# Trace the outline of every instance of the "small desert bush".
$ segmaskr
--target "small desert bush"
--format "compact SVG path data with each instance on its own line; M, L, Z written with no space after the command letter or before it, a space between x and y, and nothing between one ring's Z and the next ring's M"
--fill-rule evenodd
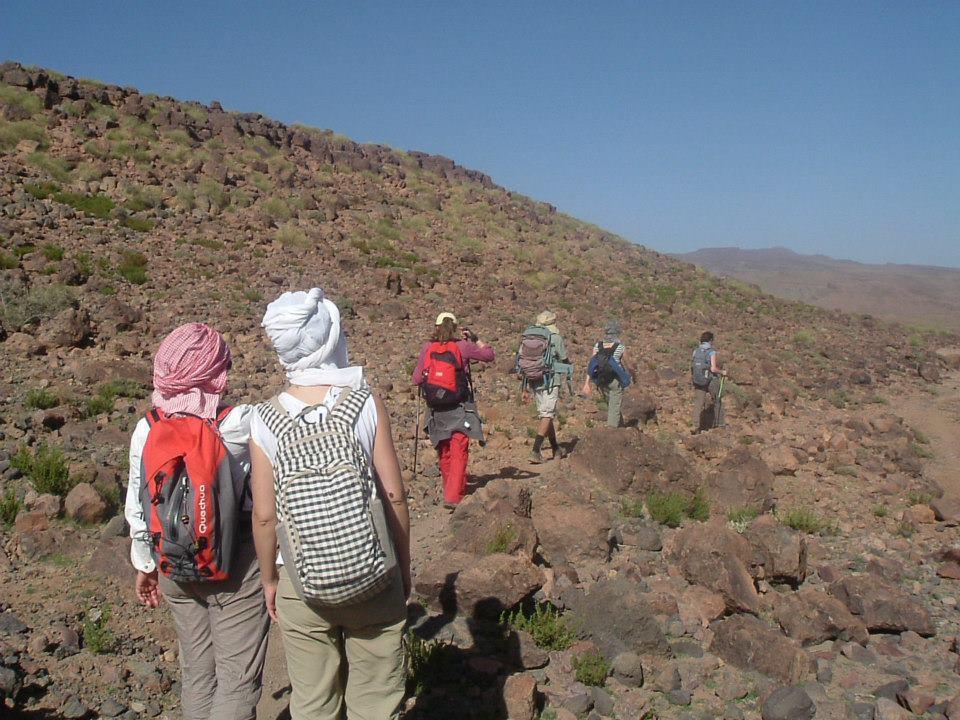
M880 504L873 507L873 514L875 517L882 518L886 517L888 514L888 510L887 506Z
M553 651L563 651L570 647L576 639L576 634L569 626L560 613L554 606L545 603L536 605L528 615L520 607L512 613L503 613L500 618L500 622L518 631L525 631L531 635L538 647Z
M94 397L88 398L82 409L82 415L88 418L113 411L117 397L140 399L147 395L147 391L142 384L132 380L124 379L118 379L102 384Z
M64 249L58 245L51 243L49 243L44 245L41 249L43 256L49 261L53 262L62 260L64 256Z
M815 534L825 527L824 523L811 511L805 508L794 508L785 512L780 519L786 525L797 531L809 534Z
M814 334L808 330L801 330L796 332L793 338L793 341L795 345L803 347L808 347L814 344Z
M42 124L32 120L8 121L0 119L0 151L11 151L23 140L34 141L43 144L45 137L45 129Z
M24 402L25 406L30 409L46 410L55 407L59 404L59 399L57 395L45 389L37 388L27 392Z
M150 232L155 226L154 221L144 218L129 216L121 220L121 225L137 232Z
M67 459L59 448L51 447L41 442L32 453L26 446L22 446L17 453L11 460L11 465L22 473L32 484L38 493L42 494L47 493L62 496L66 496L75 484L70 478Z
M293 211L285 200L278 198L272 198L263 203L263 209L265 213L275 220L287 220L291 219L293 215Z
M73 192L59 191L52 196L57 201L66 204L87 215L101 219L108 218L115 205L113 200L103 194L87 195Z
M507 552L507 551L518 537L517 532L511 524L508 523L498 528L494 536L487 544L485 550L488 555Z
M308 249L311 245L304 231L292 224L287 224L278 228L276 232L276 239L281 245L289 247L295 247Z
M620 509L620 516L627 518L640 518L644 517L644 505L642 500L638 500L625 498L621 500Z
M911 444L911 446L916 455L921 458L926 459L931 459L934 457L934 453L927 447L917 442Z
M728 521L736 525L742 524L745 525L757 517L760 513L759 509L755 506L747 506L730 510L727 514Z
M134 213L149 209L154 209L162 207L163 203L163 192L161 188L156 186L130 186L127 190L127 199L124 205L129 211Z
M610 672L610 666L600 652L592 650L573 658L573 665L575 672L575 679L587 686L602 686Z
M42 111L43 107L41 99L36 95L27 90L17 87L4 84L0 84L0 102L7 105L19 108L33 115Z
M408 693L415 696L423 693L442 671L447 662L446 656L450 645L437 640L429 641L421 638L411 630L407 630L404 640L407 662L407 670L406 685Z
M709 502L702 490L698 489L692 497L688 497L682 493L672 491L664 492L654 491L647 495L646 502L650 517L659 523L671 527L678 527L685 516L697 520L703 521L709 519L710 509Z
M116 269L117 274L128 282L137 285L143 284L148 281L147 266L147 258L141 253L134 251L126 251Z
M0 270L5 270L17 268L19 264L18 260L15 256L5 252L0 251Z
M12 526L22 507L22 503L18 498L13 487L6 490L0 498L0 524L7 527Z
M48 319L74 304L77 297L72 289L60 284L44 285L35 285L25 292L19 287L0 283L0 317L7 328L19 329L26 325Z
M925 492L914 490L908 492L907 498L910 505L928 505L933 499L932 494Z
M95 654L104 654L112 652L116 648L117 640L115 635L108 627L110 615L110 605L104 605L100 608L88 610L83 623L83 641L86 648Z
M230 202L230 198L228 193L220 184L213 180L209 179L200 182L197 187L196 194L207 198L215 209L222 210L229 206Z
M27 162L45 173L59 182L69 182L72 168L70 164L62 159L51 156L44 152L37 151L27 156Z

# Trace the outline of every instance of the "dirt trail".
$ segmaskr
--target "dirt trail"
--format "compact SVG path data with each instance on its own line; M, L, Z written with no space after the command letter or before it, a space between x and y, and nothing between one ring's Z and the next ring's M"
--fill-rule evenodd
M939 483L947 495L960 496L960 372L952 372L945 375L941 383L929 386L929 391L920 390L901 395L895 395L890 398L892 412L903 417L908 424L922 432L929 441L927 448L933 453L933 457L925 461L925 471L928 476Z

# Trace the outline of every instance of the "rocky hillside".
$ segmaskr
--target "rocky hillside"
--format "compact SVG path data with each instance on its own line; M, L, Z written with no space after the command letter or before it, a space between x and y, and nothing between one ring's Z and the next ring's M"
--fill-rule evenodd
M951 639L957 633L955 525L960 513L948 480L928 473L929 439L896 415L894 399L903 392L932 393L953 356L934 352L948 339L780 300L626 241L503 188L443 157L363 144L323 131L9 64L0 65L0 435L0 692L8 706L63 717L176 717L176 643L167 616L134 606L119 506L125 483L127 438L145 404L152 352L161 337L180 322L202 319L225 331L234 353L233 400L256 400L276 391L283 381L258 324L265 304L282 290L320 284L345 310L354 358L362 362L389 406L414 509L417 658L410 708L413 717L689 717L813 717L898 717L946 708L959 688ZM475 377L489 442L471 456L475 493L450 517L437 505L437 480L429 447L421 447L421 474L412 475L416 399L408 384L417 351L439 309L451 309L501 354ZM627 429L607 431L596 399L564 398L559 433L573 452L568 460L528 466L532 409L518 404L511 355L523 327L543 308L553 308L580 369L606 318L620 319L637 383L626 399ZM729 369L728 428L689 438L689 356L695 337L712 327ZM270 666L264 717L282 712L283 666Z

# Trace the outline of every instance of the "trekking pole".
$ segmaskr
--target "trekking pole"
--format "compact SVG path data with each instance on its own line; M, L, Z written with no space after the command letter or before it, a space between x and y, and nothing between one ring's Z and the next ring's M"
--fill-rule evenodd
M422 393L418 386L417 397L416 420L414 434L415 436L413 470L413 475L414 481L417 477L417 473L418 453L420 433L420 419L421 409Z
M715 403L714 420L714 428L721 427L722 402L725 380L725 376L721 375L718 389L717 398Z

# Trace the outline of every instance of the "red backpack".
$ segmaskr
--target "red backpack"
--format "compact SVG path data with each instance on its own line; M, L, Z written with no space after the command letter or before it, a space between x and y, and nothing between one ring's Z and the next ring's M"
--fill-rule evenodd
M189 415L168 416L156 408L146 415L150 428L142 455L140 499L152 554L159 571L172 580L180 582L220 581L228 578L238 537L240 508L243 492L235 487L227 451L219 432L219 426L233 408L228 407L221 410L215 419L204 419Z
M468 399L469 394L467 374L457 342L431 342L427 349L423 373L424 381L421 386L425 401L429 407L441 409L452 407Z

